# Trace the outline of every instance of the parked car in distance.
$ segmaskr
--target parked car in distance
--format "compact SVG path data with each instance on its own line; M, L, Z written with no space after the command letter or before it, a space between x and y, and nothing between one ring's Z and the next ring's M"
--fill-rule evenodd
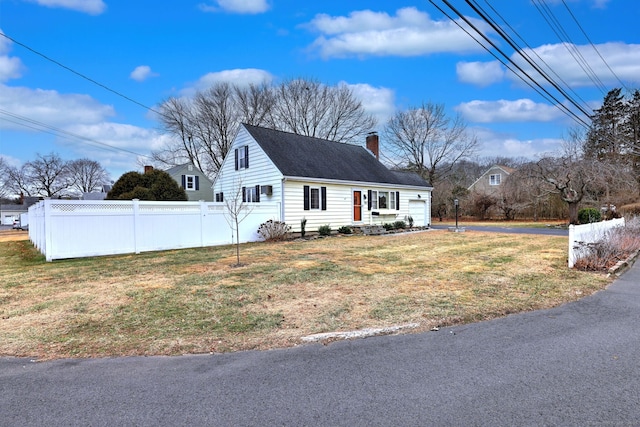
M18 220L14 220L13 223L13 229L20 229L20 221Z

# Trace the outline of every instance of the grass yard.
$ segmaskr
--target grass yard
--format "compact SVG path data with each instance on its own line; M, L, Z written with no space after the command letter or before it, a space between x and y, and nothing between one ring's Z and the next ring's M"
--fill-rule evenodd
M413 322L420 323L419 332L436 326L478 321L512 313L555 306L590 294L606 286L611 280L600 274L567 270L567 237L521 235L473 232L455 233L432 231L379 236L351 236L302 241L244 244L241 248L242 267L235 267L235 247L227 246L46 262L27 240L0 239L0 354L48 359L67 357L99 357L123 355L167 355L286 347L300 344L303 336L323 332L353 330L368 327L383 327Z

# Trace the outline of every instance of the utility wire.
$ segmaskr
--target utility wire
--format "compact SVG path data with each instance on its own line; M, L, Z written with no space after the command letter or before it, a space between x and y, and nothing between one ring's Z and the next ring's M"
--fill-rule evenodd
M45 59L84 79L133 103L145 109L160 115L162 116L162 113L133 99L128 96L121 93L67 66L59 62L19 41L0 31L0 35L20 46Z
M150 156L139 153L126 149L118 147L70 132L52 126L2 109L0 109L0 119L26 127L35 130L47 133L70 140L74 139L78 139L92 144L98 148L114 151L120 151L135 155L140 157L151 158ZM4 118L2 115L9 116Z
M631 90L618 76L610 66L601 54L597 47L591 40L584 29L575 16L565 1L566 0L562 0L563 4L574 21L592 47L606 66L612 74L617 80L621 85L623 87L629 92L631 92Z
M537 58L548 70L551 73L577 98L585 105L588 105L586 101L558 74L553 69L537 52L508 22L487 0L485 2L489 8L493 11L494 14L498 16L504 25L508 27L511 31ZM532 58L529 55L525 53L530 59ZM522 51L524 52L524 48Z
M555 102L555 106L560 109L572 118L579 124L588 128L588 124L574 112L569 109L552 94L524 70L507 55L490 39L483 33L466 17L446 0L442 1L460 18L480 36L505 58L511 64L523 75L514 72L521 80L525 81L523 76L526 76L539 90L535 89L537 93L543 92L546 94L545 99L551 98ZM462 28L460 24L449 15L444 12L440 7L435 4L434 0L429 0L436 8L442 12L457 25ZM589 117L589 114L573 101L572 104L578 108L585 116ZM487 51L497 58L483 43L478 43ZM551 84L558 90L557 84ZM506 67L509 68L513 73L512 67ZM493 28L500 33L499 29ZM501 63L505 64L505 62L500 60ZM566 97L571 101L571 97ZM472 37L477 41L476 37ZM485 20L487 23L491 24Z
M579 50L576 45L560 23L544 0L533 0L533 4L552 30L563 44L563 45L596 87L601 90L602 93L606 93L606 87L593 70Z
M474 1L466 0L465 1L478 15L494 29L519 55L555 89L559 92L575 107L587 117L591 115L571 97L554 81L533 61L530 60L511 40L500 27L495 24L481 9L477 7ZM502 52L500 53L505 56L511 62L522 72L525 71L511 59ZM542 88L542 86L536 80L535 84ZM444 0L445 3L450 4L447 0ZM527 77L531 78L527 73Z

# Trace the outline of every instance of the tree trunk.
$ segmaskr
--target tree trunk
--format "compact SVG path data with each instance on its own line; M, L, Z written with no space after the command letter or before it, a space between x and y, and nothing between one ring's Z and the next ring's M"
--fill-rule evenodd
M569 223L573 225L577 225L578 223L578 202L567 202L568 203L569 217Z

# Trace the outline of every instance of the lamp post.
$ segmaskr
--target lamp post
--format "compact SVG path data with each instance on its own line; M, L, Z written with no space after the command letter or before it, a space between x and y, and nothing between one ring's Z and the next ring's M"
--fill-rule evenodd
M457 232L458 226L458 211L459 201L456 197L456 199L454 199L455 213L456 221L456 225L455 227Z

